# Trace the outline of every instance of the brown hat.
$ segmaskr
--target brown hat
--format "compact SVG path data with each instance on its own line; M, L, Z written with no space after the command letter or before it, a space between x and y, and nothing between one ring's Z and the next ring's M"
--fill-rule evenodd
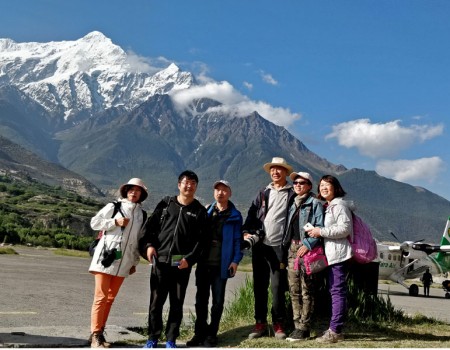
M288 165L285 159L280 157L273 157L272 161L273 162L264 164L263 169L268 173L270 173L270 168L274 166L278 166L283 167L287 170L287 173L291 173L293 170L292 166Z
M128 181L128 183L122 185L119 190L120 194L122 198L126 198L127 197L127 193L130 187L135 186L140 186L142 190L141 195L139 199L139 202L143 202L148 196L148 190L144 183L141 179L137 178L133 178Z

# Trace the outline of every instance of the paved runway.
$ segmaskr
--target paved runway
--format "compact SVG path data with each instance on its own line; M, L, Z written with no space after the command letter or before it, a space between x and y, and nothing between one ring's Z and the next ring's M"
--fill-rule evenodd
M59 256L54 254L52 250L23 247L13 247L20 255L0 255L0 335L7 330L20 330L26 327L40 327L47 330L62 329L76 329L80 337L84 339L89 335L90 311L93 295L93 277L87 271L91 259ZM149 298L149 285L148 266L141 263L136 274L126 279L112 308L108 324L126 327L144 327L147 322L147 314ZM407 314L414 315L418 313L445 321L450 323L450 315L447 311L450 304L450 299L445 299L443 289L431 288L431 297L410 297L403 286L394 285L379 285L379 292L389 295L395 307L403 309ZM195 295L194 274L192 272L185 303L185 321L189 321L189 313L194 313L194 299ZM227 283L226 301L232 300L238 287L244 283L245 277L249 274L238 271L238 275Z

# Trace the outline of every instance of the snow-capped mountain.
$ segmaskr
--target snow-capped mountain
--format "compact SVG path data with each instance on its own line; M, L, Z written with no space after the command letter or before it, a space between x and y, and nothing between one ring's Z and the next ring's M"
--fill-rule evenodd
M53 117L62 118L69 124L93 115L108 108L121 106L127 110L131 110L155 94L166 94L171 91L190 87L195 82L190 72L183 72L174 64L156 73L145 72L135 66L127 53L100 32L91 32L79 40L42 43L31 42L27 43L17 43L9 39L0 39L0 87L8 85L13 86L38 103Z
M149 187L151 195L145 204L152 207L162 196L176 193L176 179L180 172L187 169L196 171L200 179L197 195L205 205L212 199L212 183L218 179L226 179L233 184L233 202L242 210L246 210L257 191L270 181L261 166L276 156L284 157L297 171L307 171L317 180L324 174L333 174L339 177L350 198L356 200L361 215L372 227L379 238L393 230L400 239L421 239L424 231L436 238L441 228L441 218L449 214L450 203L437 195L380 176L373 172L336 165L315 154L283 127L274 124L262 116L256 103L245 109L221 108L220 94L206 94L191 73L182 71L174 64L157 71L134 54L126 52L99 32L93 32L78 40L42 43L17 43L9 39L0 39L0 136L23 147L44 159L58 164L82 176L105 192L116 190L118 185L133 177L142 177ZM31 179L39 179L35 172L27 171L30 166L35 169L36 158L26 156L30 161L19 168L16 163L25 163L24 157L12 156L3 150L6 141L0 147L0 159L6 171L20 171ZM42 168L55 178L69 179L70 186L79 185L72 175L60 175L44 161ZM52 177L44 173L40 178L48 179ZM23 153L17 146L15 155Z

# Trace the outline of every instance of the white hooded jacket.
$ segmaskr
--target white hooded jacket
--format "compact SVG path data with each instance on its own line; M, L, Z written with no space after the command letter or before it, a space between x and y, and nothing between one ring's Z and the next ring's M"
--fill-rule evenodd
M143 234L142 229L144 216L140 203L133 203L126 199L119 199L121 206L114 218L111 217L114 211L114 203L109 203L98 212L91 220L91 229L98 231L103 230L104 233L97 246L89 268L89 272L99 272L122 277L127 277L132 266L136 266L139 262L140 258L138 247L138 243ZM109 267L104 267L101 263L105 249L110 250L114 248L122 252L122 257L113 261ZM121 218L122 214L130 220L127 226L123 229L115 225L115 218Z
M353 237L353 227L352 214L353 204L352 202L348 202L339 197L332 200L327 207L325 213L324 227L321 230L321 235L324 239L325 254L329 265L332 265L350 259L352 256L352 249L347 236Z

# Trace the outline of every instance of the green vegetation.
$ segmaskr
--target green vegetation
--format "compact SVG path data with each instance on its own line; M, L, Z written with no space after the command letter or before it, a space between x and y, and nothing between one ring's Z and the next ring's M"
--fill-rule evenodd
M90 219L100 208L101 204L95 201L64 190L59 187L54 187L31 181L23 183L4 176L0 176L0 243L9 244L18 244L49 247L59 247L86 250L92 239L93 233L89 226Z
M0 254L9 254L13 255L18 254L13 248L9 247L0 247Z

